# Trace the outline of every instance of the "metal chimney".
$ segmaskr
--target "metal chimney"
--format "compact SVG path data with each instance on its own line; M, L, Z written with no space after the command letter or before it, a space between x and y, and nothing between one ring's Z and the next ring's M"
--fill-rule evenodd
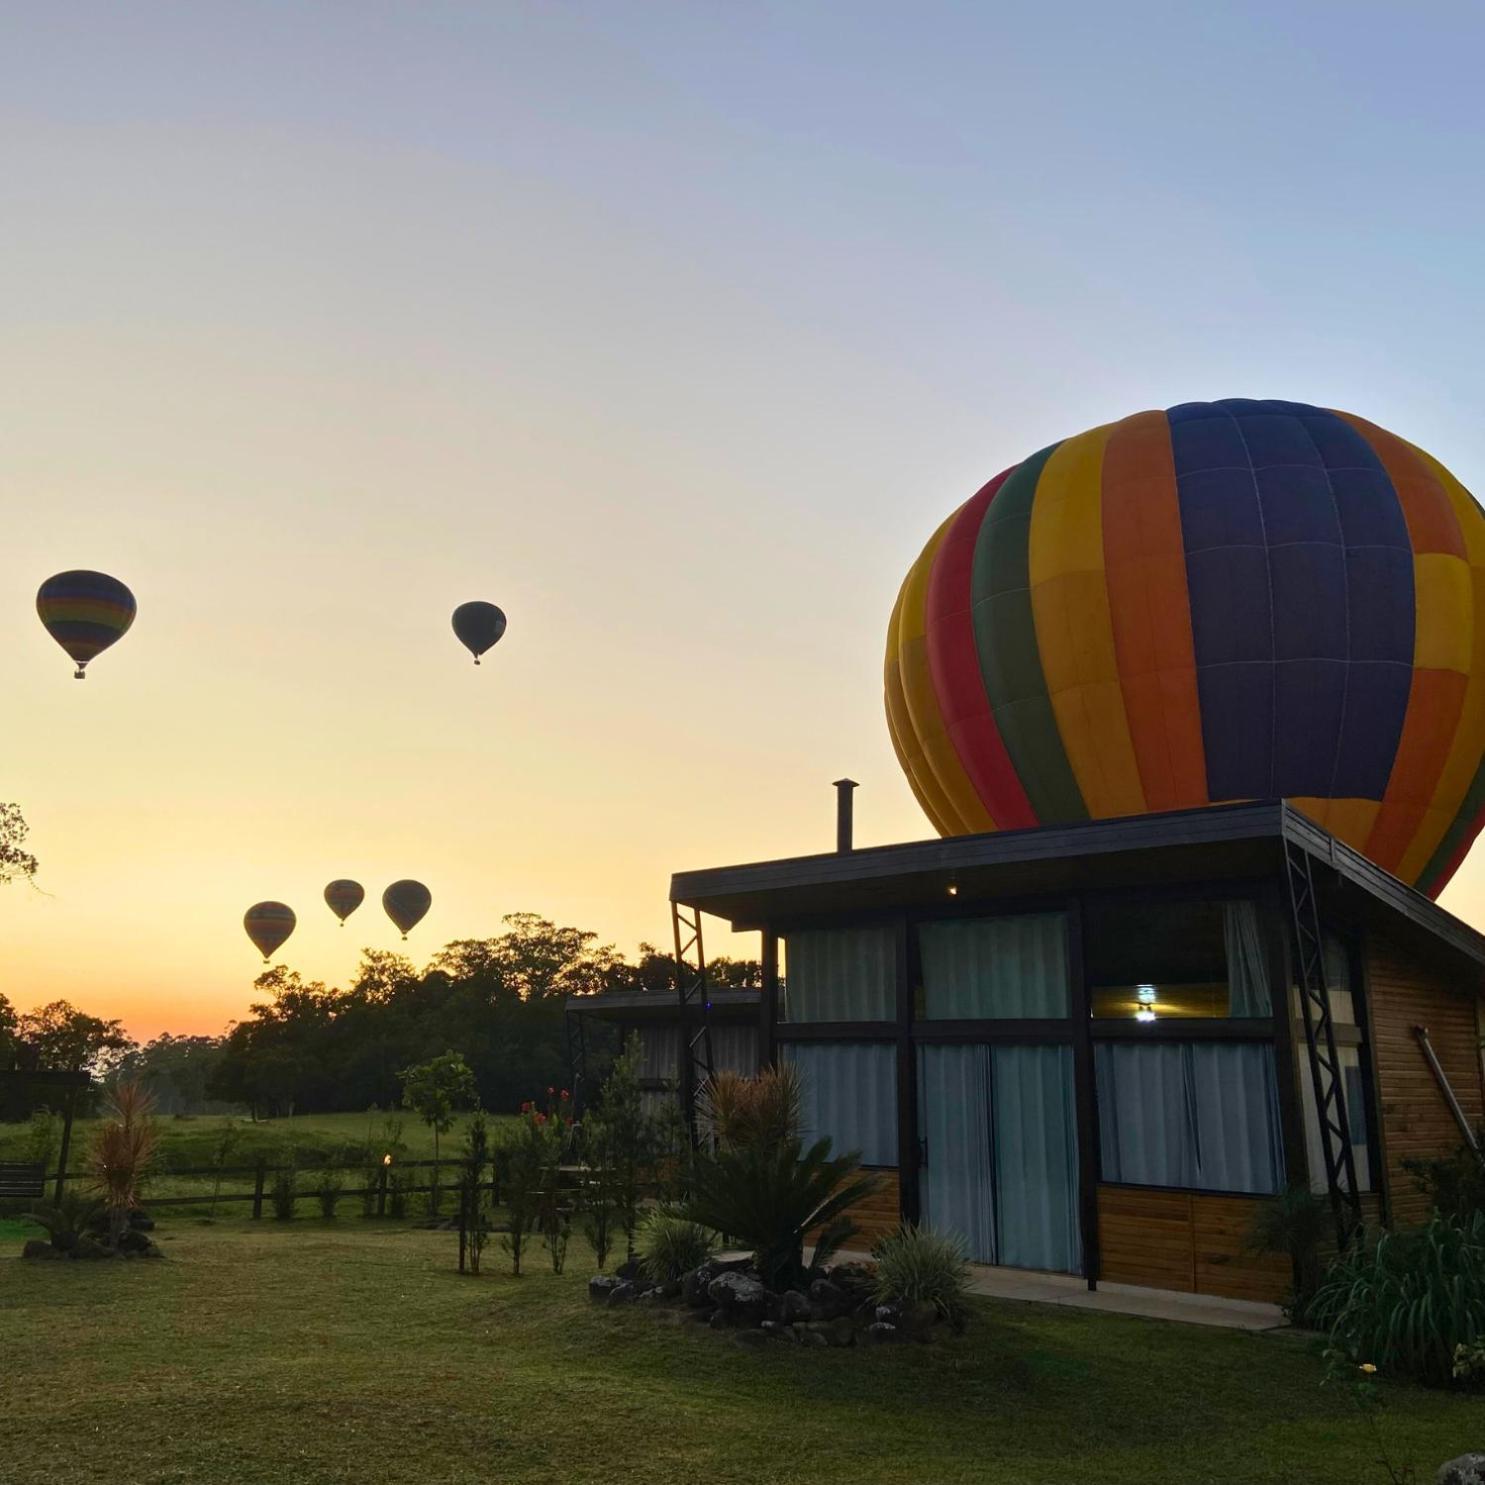
M857 782L846 777L833 782L837 793L837 852L850 852L853 848L853 791L858 787Z

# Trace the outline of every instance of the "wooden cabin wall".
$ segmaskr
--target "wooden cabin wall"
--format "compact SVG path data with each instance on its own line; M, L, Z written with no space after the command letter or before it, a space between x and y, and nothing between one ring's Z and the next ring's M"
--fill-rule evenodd
M896 1233L902 1224L900 1181L898 1168L874 1167L868 1172L879 1178L880 1184L877 1191L849 1208L846 1214L856 1223L859 1230L848 1245L852 1251L867 1252L879 1238ZM808 1239L813 1241L813 1232Z
M1421 958L1415 942L1388 928L1367 934L1366 963L1383 1162L1391 1223L1405 1225L1422 1222L1428 1217L1428 1202L1402 1164L1405 1159L1445 1156L1461 1144L1460 1133L1414 1034L1414 1025L1426 1025L1434 1050L1468 1119L1477 1127L1485 1116L1485 1083L1479 1051L1479 998L1460 974L1431 959Z

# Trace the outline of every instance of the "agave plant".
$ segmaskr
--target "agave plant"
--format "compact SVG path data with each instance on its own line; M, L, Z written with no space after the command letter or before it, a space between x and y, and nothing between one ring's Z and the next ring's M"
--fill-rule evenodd
M687 1219L727 1235L753 1250L754 1264L766 1284L776 1289L798 1285L808 1276L802 1256L807 1234L815 1233L814 1267L822 1267L858 1230L846 1211L878 1188L878 1178L861 1172L859 1153L831 1157L831 1140L822 1138L805 1151L798 1137L771 1144L722 1145L713 1155L698 1157L693 1168L691 1195L683 1210Z
M152 1117L154 1098L136 1082L120 1082L113 1087L108 1100L108 1118L96 1132L89 1158L90 1171L108 1214L110 1246L117 1249L129 1225L130 1213L138 1207L141 1182L155 1155L159 1138Z
M782 1143L800 1137L802 1118L802 1083L797 1066L787 1062L747 1077L731 1071L717 1072L700 1090L700 1118L703 1126L718 1147L735 1149L750 1145Z

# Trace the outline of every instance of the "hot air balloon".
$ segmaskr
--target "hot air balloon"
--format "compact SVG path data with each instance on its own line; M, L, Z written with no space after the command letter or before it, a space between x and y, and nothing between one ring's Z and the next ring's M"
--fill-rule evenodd
M925 812L944 836L1190 808L1229 801L1285 798L1388 871L1436 897L1485 822L1485 516L1465 488L1432 456L1361 417L1293 402L1230 400L1140 413L1053 444L995 477L941 524L906 577L890 622L885 673L887 720L900 761Z
M431 904L431 894L428 888L418 881L407 879L392 883L383 893L382 902L385 911L400 931L404 940L413 927L425 916Z
M45 628L76 664L75 679L84 680L86 664L128 632L138 609L133 594L123 583L105 574L87 570L74 570L56 575L43 582L36 597L37 612Z
M293 910L282 902L266 901L255 904L244 916L244 928L252 942L263 956L265 963L293 932L297 921Z
M480 664L480 657L499 641L506 629L507 622L503 611L495 605L484 601L470 601L462 604L455 609L452 616L452 625L457 638L471 651L476 665Z
M364 888L357 882L347 879L338 879L328 884L324 890L324 898L331 911L339 918L342 928L347 917L360 906L364 899Z

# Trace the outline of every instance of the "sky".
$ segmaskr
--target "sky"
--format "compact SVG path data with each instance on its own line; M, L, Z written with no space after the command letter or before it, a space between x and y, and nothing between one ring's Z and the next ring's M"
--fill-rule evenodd
M0 990L22 1009L63 996L140 1034L217 1031L246 1011L260 964L240 925L249 903L280 898L300 916L280 959L313 978L346 983L363 947L403 948L376 900L396 877L428 882L434 906L405 947L420 964L447 940L497 933L503 914L530 909L625 949L666 937L671 872L831 848L834 778L856 777L859 843L930 835L892 756L880 705L884 629L901 578L936 524L991 475L1051 441L1139 409L1221 396L1286 397L1359 412L1429 449L1477 492L1485 487L1482 236L1485 231L1485 9L1469 3L983 4L642 3L4 2L0 89L0 796L24 807L42 875L0 891ZM135 628L78 683L33 613L39 581L74 566L118 575L140 602ZM473 597L500 603L510 630L479 670L448 632L451 608ZM1485 927L1485 849L1445 893L1446 906ZM368 902L341 931L319 895L342 875L365 883Z

